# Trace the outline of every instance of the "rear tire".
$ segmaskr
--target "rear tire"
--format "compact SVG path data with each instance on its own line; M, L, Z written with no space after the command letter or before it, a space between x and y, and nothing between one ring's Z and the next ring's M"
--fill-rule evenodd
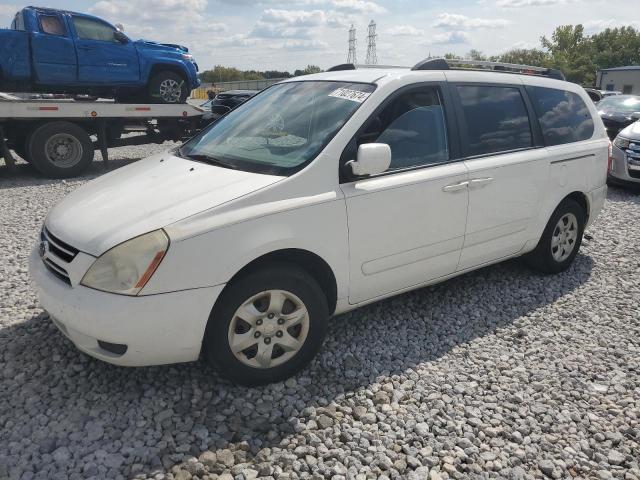
M569 198L563 201L555 210L545 228L536 249L525 257L526 263L533 269L546 274L559 273L569 268L578 252L581 245L586 219L586 214L581 205Z
M77 176L93 162L94 156L94 146L87 132L76 124L69 122L59 121L44 124L34 130L29 139L26 153L34 167L47 177L54 178L67 178Z
M150 103L173 104L180 104L185 103L190 92L186 80L178 74L171 71L160 71L152 76L148 86L148 94Z
M228 285L213 309L208 322L204 340L204 349L207 360L215 366L221 374L235 383L250 386L262 385L283 380L293 375L307 365L320 349L326 333L329 314L326 297L315 279L298 267L281 264L266 269L249 273Z

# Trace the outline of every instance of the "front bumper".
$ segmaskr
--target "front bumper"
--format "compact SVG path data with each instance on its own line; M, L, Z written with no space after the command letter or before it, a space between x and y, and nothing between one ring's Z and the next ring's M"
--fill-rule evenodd
M133 297L103 292L79 285L70 287L46 269L35 247L29 258L30 273L42 307L49 313L57 327L73 342L78 349L100 360L123 366L144 366L193 361L198 359L209 314L224 285L161 294ZM98 341L127 346L126 353L119 355L101 347Z
M612 148L612 167L608 175L611 180L615 183L630 184L640 185L640 166L638 161L631 161L623 150L614 145Z

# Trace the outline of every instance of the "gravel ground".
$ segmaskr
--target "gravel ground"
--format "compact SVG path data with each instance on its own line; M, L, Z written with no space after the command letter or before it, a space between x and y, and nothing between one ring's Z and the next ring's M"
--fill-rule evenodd
M284 479L336 479L557 478L640 479L640 240L640 195L611 188L605 210L593 226L573 267L559 276L535 276L517 261L490 267L440 285L409 293L335 318L323 350L307 370L285 382L253 390L228 384L202 363L126 370L94 360L77 351L52 325L29 286L26 259L48 209L67 192L103 171L98 163L86 178L60 183L39 178L24 164L13 174L0 167L0 374L0 478L24 479L151 478L246 480L258 477ZM113 167L166 146L113 149Z

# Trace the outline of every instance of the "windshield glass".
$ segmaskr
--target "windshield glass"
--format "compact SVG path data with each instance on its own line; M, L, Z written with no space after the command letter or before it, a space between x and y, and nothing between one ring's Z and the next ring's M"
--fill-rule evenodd
M302 81L279 84L273 86L244 103L204 131L183 145L178 152L183 157L208 162L230 168L279 175L289 175L299 170L315 158L376 87L370 84L342 82Z
M598 109L604 109L613 110L626 113L640 112L640 97L636 96L612 96L604 99L598 103Z

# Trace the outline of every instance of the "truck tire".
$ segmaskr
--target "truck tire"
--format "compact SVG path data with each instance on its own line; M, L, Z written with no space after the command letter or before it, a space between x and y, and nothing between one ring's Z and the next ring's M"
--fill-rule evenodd
M176 73L171 71L160 71L151 77L148 87L148 91L149 101L153 103L172 104L178 104L185 103L190 92L187 83L183 77Z
M30 136L26 152L33 166L44 175L51 178L67 178L77 176L91 164L94 158L94 146L88 133L79 126L73 123L64 121L57 121L44 124L35 129Z

